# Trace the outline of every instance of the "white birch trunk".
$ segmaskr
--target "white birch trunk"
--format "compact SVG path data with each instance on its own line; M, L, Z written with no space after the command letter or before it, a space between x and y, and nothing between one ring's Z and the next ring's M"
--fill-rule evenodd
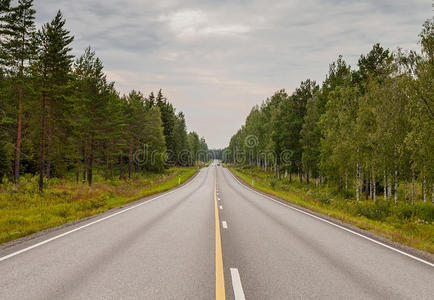
M384 184L384 200L387 200L387 182L386 171L384 171L384 178L383 182L384 180L383 186Z
M414 167L412 170L412 204L416 203L415 202L415 178Z
M407 178L405 181L405 201L407 205L408 203L408 191L407 182Z
M388 200L390 200L392 196L392 182L391 175L388 179Z

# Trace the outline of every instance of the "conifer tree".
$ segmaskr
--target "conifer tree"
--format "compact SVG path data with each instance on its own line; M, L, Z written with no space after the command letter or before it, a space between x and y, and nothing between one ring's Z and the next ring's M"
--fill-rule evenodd
M19 182L21 155L24 97L24 91L28 82L27 76L29 63L33 55L34 45L32 38L35 29L34 20L35 11L33 8L33 0L19 0L17 6L10 7L10 1L2 1L1 5L3 12L7 12L2 16L1 37L1 50L0 63L4 68L6 72L13 80L11 87L17 91L16 133L14 161L14 178L16 185Z
M68 91L71 78L71 69L73 57L70 53L71 49L69 46L73 40L69 31L64 28L65 24L62 14L59 10L54 19L50 22L46 24L37 32L35 40L38 46L36 52L35 62L32 66L33 73L39 94L41 99L40 114L40 146L39 157L40 161L39 174L40 178L39 183L39 187L42 192L43 186L43 179L44 175L49 179L51 175L51 162L55 156L62 157L62 150L64 141L67 134L68 120L69 116L65 114L69 107L67 100Z

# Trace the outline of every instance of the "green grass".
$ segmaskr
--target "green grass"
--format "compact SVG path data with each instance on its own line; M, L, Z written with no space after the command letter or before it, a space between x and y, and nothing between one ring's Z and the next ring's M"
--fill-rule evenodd
M384 201L380 196L376 204L369 200L356 201L350 191L337 192L335 188L325 186L317 187L296 182L289 183L288 180L278 180L274 175L250 168L241 168L234 166L230 166L231 170L246 183L251 186L251 178L254 173L254 188L276 196L287 201L308 209L331 217L372 232L396 242L434 254L434 205L420 201L413 205L400 204L396 206L390 201Z
M46 229L91 216L145 197L168 190L178 185L178 175L183 183L196 173L197 168L171 168L160 174L135 175L132 180L112 180L106 181L98 177L92 187L85 184L76 184L70 179L51 179L42 195L38 193L38 182L36 177L24 176L20 179L20 187L18 192L12 183L5 183L0 185L0 244L9 241Z

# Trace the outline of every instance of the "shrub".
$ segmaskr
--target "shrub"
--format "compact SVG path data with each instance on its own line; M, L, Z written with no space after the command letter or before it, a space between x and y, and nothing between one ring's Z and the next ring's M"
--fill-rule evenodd
M345 199L354 199L354 192L350 190L347 189L343 189L340 193Z
M356 205L356 214L373 220L377 220L381 221L385 219L387 217L391 215L391 209L390 202L377 200L379 201L374 203L372 202L358 202Z
M434 220L434 207L432 204L426 203L417 203L414 205L405 205L403 204L396 207L396 213L397 217L401 220L404 220L419 219L429 223L432 223Z
M270 185L273 190L279 189L280 187L280 181L275 178L271 178L270 181Z
M331 200L331 195L330 195L326 193L320 193L318 198L320 202L321 203L326 205L330 205L332 201Z

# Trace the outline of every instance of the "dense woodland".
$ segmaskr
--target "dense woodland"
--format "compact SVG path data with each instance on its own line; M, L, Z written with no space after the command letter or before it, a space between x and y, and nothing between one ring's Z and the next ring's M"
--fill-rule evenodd
M7 1L2 0L0 10L0 179L11 178L19 186L20 176L26 173L39 175L39 190L43 190L44 184L51 178L75 174L76 181L91 184L96 170L108 179L113 177L130 178L134 172L152 171L157 172L174 165L186 166L195 164L198 159L205 159L206 155L196 155L208 151L205 140L193 132L187 133L184 114L176 112L160 90L156 96L152 93L147 97L137 90L122 96L115 90L114 83L109 81L104 73L103 64L90 47L77 59L71 54L74 37L66 27L66 22L60 10L53 19L38 29L35 25L35 12L32 0Z
M314 184L329 184L341 190L354 191L354 197L358 200L363 197L376 201L377 195L394 202L414 203L417 199L434 202L434 22L431 18L424 23L419 37L421 49L420 53L399 49L393 52L376 44L369 53L360 56L356 69L352 69L341 56L331 64L324 82L320 85L310 79L304 80L290 96L285 90L280 90L260 105L253 107L241 129L231 138L229 147L224 151L224 159L229 162L253 166L275 173L277 177Z

